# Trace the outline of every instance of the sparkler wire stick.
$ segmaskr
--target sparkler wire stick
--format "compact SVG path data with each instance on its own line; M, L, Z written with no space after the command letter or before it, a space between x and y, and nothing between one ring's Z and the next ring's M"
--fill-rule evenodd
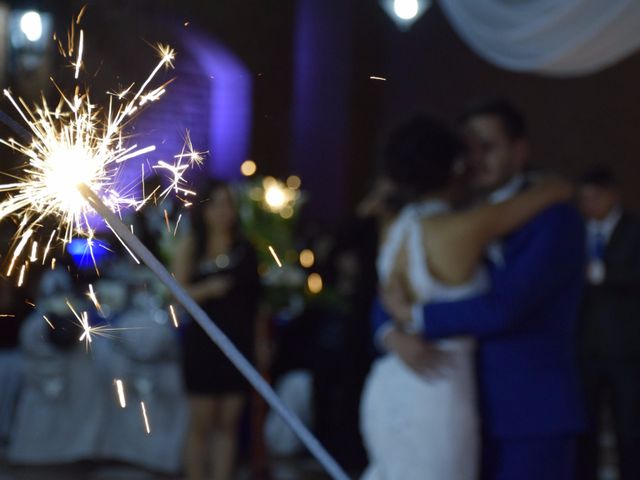
M112 210L108 208L96 194L87 185L81 185L77 187L81 194L107 223L124 244L128 246L136 255L157 277L169 290L211 339L268 403L283 419L331 476L335 480L348 480L349 478L344 471L300 420L296 415L289 410L271 387L207 314L191 297L150 251L146 247L126 226Z

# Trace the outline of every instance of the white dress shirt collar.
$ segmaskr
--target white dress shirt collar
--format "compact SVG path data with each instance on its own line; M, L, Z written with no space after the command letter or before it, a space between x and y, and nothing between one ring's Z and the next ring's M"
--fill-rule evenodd
M610 240L614 230L622 216L622 208L619 206L615 206L604 219L600 220L590 219L587 224L588 234L592 236L599 234L603 235L606 243Z
M515 175L505 184L499 188L490 193L487 198L488 202L493 204L501 202L506 200L516 195L522 188L525 182L525 178L524 174L520 173Z

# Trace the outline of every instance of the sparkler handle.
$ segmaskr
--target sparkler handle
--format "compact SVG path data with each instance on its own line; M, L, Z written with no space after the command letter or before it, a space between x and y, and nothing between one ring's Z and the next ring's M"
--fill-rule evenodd
M223 352L267 402L283 419L331 476L335 480L348 480L349 478L339 465L294 413L289 410L271 387L207 314L191 297L151 252L146 247L102 201L90 188L85 185L78 186L80 192L120 238L123 243L137 255L169 290L176 299L188 312L212 340Z

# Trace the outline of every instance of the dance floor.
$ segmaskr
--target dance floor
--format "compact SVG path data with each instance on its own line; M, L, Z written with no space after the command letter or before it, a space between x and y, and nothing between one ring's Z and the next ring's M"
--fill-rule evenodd
M0 463L0 480L183 480L179 477L158 475L128 466L116 465L98 465L87 463L68 466L48 467L9 467ZM271 480L295 480L303 478L307 480L324 480L329 478L314 460L307 458L274 462L271 472ZM234 480L248 480L252 478L247 467L241 467Z

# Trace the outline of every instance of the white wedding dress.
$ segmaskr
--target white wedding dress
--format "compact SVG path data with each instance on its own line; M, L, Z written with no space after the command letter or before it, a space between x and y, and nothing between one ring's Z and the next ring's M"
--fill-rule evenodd
M450 355L452 362L443 375L436 378L422 377L408 367L392 352L378 359L373 365L366 382L361 403L361 427L370 462L369 466L363 475L362 480L475 480L478 475L479 449L479 426L476 402L474 355L474 341L470 338L454 338L438 341L437 345ZM449 210L449 205L434 200L407 206L392 225L378 255L378 271L381 284L387 281L397 260L398 254L404 244L408 266L408 279L420 302L460 300L486 291L489 284L487 274L480 269L472 280L461 286L446 286L430 276L422 244L422 230L420 220L428 216L443 213Z

